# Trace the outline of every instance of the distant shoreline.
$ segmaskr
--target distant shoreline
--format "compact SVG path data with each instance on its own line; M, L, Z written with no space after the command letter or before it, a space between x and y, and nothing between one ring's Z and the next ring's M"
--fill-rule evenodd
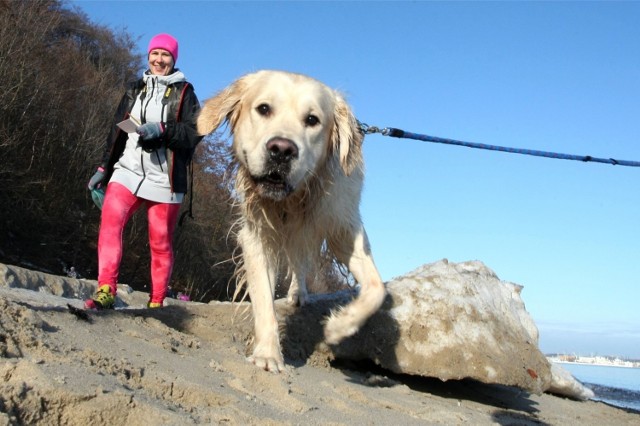
M599 362L577 361L571 361L561 360L553 358L547 358L552 362L562 364L584 365L589 366L613 367L624 368L640 368L640 365L634 365L632 362L632 365L624 364L619 364L611 362Z

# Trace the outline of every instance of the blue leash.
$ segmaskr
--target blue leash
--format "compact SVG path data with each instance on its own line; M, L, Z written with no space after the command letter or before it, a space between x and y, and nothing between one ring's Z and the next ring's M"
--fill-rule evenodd
M640 162L636 161L618 160L610 158L600 158L589 156L584 156L558 153L526 149L522 149L468 142L461 141L413 133L394 128L387 128L381 129L360 122L360 129L365 134L380 133L385 136L413 139L422 141L446 144L496 151L497 151L550 158L566 160L572 160L586 162L594 162L633 167L640 167Z

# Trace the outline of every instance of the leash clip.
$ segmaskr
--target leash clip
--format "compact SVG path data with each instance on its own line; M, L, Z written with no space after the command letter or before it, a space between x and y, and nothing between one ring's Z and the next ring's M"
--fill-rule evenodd
M363 122L358 121L360 131L364 134L369 134L380 133L384 135L388 135L389 131L389 129L387 128L381 129L376 126L370 126L367 124Z

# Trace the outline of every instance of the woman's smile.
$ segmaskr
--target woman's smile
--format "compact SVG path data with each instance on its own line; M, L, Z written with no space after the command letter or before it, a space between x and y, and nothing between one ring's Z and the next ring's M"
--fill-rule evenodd
M150 51L148 58L149 69L153 75L168 75L173 68L174 62L172 55L168 51L163 49L158 48Z

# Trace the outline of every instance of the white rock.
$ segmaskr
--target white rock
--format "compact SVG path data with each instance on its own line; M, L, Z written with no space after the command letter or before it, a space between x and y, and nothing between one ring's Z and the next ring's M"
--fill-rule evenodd
M456 264L443 260L419 268L414 271L387 283L388 297L381 311L372 318L358 335L334 349L337 356L354 359L366 356L382 366L395 372L439 378L443 380L471 378L482 382L514 386L537 393L545 391L551 382L550 364L538 348L538 330L527 311L520 296L521 286L499 280L495 273L478 260Z
M593 391L585 386L573 377L570 372L563 368L559 364L551 363L552 380L547 392L565 396L575 399L584 400L592 399L595 396Z

